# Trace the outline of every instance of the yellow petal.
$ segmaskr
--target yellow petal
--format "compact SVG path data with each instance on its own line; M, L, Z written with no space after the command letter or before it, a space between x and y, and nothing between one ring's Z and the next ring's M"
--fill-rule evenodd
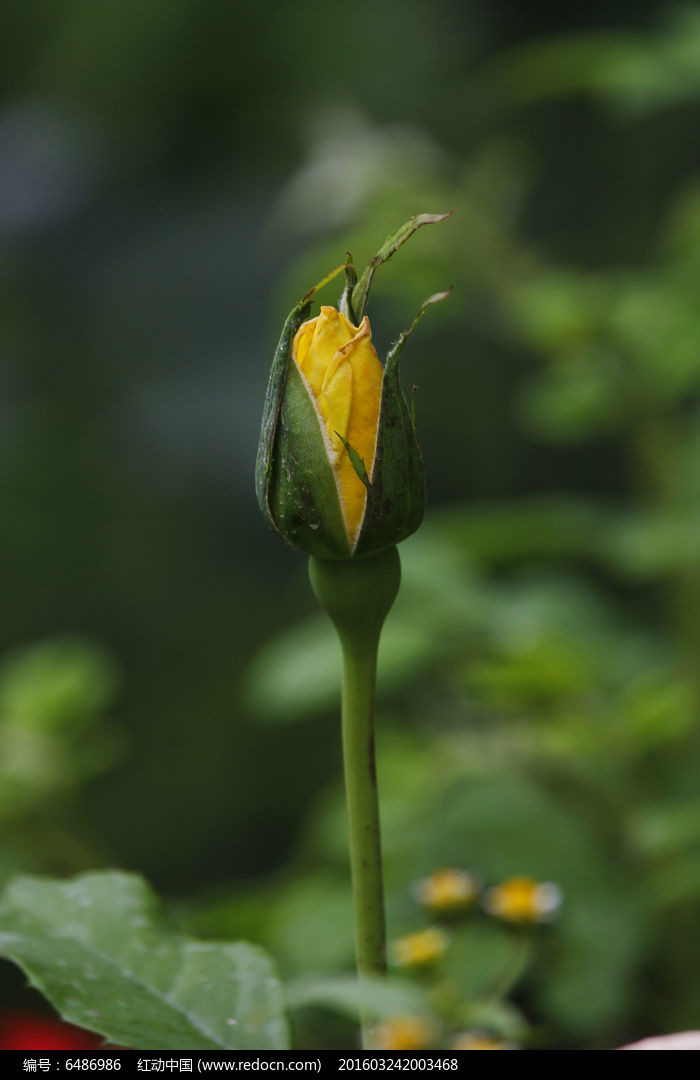
M294 355L299 368L306 379L315 398L319 397L327 369L338 349L349 342L356 333L356 329L342 314L332 307L323 306L319 316L302 324L296 336L294 344Z
M376 449L383 371L371 341L371 332L368 320L366 316L352 341L342 350L352 369L353 379L349 418L344 436L347 442L358 451L371 478ZM354 470L346 451L338 462L338 472L341 494L350 541L354 544L362 524L366 503L366 489Z
M303 323L296 335L294 345L296 360L300 370L303 370L304 364L314 334L316 319Z
M303 324L294 339L293 355L318 411L327 440L330 462L334 471L349 541L353 546L359 534L366 506L366 489L354 470L340 436L358 451L371 478L376 448L383 372L372 343L369 322L366 316L358 329L341 312L324 305L319 316Z
M337 351L326 372L322 385L322 393L327 410L327 426L333 453L333 462L336 468L342 455L348 456L340 436L347 439L348 424L351 412L353 389L353 369L342 349Z

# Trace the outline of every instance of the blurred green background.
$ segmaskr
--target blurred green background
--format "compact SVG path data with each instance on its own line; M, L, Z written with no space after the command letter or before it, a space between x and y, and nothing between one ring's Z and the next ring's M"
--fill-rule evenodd
M491 883L516 872L559 883L565 905L515 996L543 1046L595 1049L653 1032L700 1026L700 109L700 10L693 4L580 2L542 7L510 0L406 0L250 5L220 0L25 1L4 11L0 129L0 492L0 646L0 875L116 865L145 873L193 933L249 937L270 947L287 974L350 970L351 950L336 695L338 658L329 627L315 611L303 561L268 532L253 497L252 476L265 383L276 338L291 304L350 251L360 265L413 212L455 210L449 222L422 230L377 277L370 314L380 355L431 292L454 284L454 295L425 318L405 354L404 385L418 384L417 413L429 483L429 514L423 530L402 547L406 584L386 632L377 720L391 933L421 925L409 899L412 880L445 864L471 868ZM0 994L16 1005L23 980L3 964Z

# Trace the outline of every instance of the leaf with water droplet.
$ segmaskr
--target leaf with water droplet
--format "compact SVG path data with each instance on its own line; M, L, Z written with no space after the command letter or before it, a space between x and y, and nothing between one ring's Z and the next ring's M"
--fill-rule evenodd
M68 881L26 876L13 880L0 898L0 953L17 963L66 1020L100 1034L112 1043L141 1050L287 1050L289 1033L283 1011L281 987L273 962L262 949L247 943L200 942L173 931L161 915L157 898L140 876L115 872L88 873Z

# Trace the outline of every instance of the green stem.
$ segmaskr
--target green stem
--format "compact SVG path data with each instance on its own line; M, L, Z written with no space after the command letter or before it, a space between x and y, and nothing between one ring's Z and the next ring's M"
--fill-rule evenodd
M360 975L385 974L386 968L385 928L379 814L375 759L374 714L377 640L347 643L343 645L344 663L342 704L342 733L350 854L355 911L357 968Z
M354 903L357 970L359 976L383 976L386 972L386 939L374 731L374 701L378 644L383 623L397 594L400 582L400 562L396 547L377 555L362 559L334 562L310 558L309 572L314 592L336 626L343 653L342 730L351 871ZM367 1048L370 1037L368 1017L362 1014L363 1045Z

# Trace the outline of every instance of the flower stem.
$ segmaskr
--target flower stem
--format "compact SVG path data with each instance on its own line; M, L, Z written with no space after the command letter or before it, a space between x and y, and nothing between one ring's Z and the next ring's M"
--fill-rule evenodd
M342 705L342 734L351 867L355 910L357 965L359 974L384 974L386 969L384 911L378 795L376 778L373 711L376 670L376 644L364 643L362 648L345 647Z
M335 562L310 558L309 572L314 592L336 627L343 652L342 728L346 794L355 921L356 956L358 976L383 976L386 972L386 939L374 733L374 701L378 644L383 624L397 594L400 582L400 564L398 550L394 547L377 555L362 559ZM366 1048L369 1038L369 1022L362 1014L363 1041Z

